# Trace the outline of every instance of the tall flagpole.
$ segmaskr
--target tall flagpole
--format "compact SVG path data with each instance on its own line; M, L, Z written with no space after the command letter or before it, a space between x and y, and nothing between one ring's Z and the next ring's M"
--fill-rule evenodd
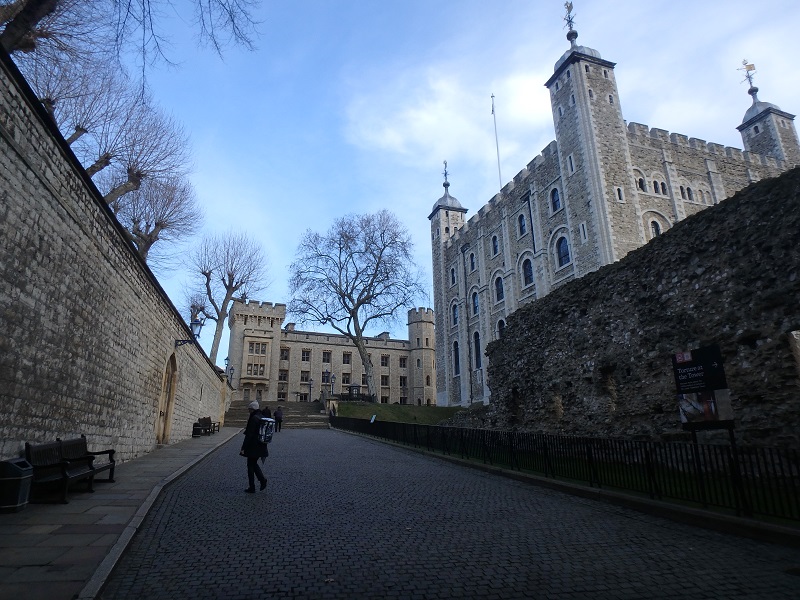
M503 186L501 172L500 168L499 145L497 133L496 116L495 112L494 99L495 97L493 93L491 96L492 102L492 113L494 124L495 135L497 156L498 172L499 184L501 190Z

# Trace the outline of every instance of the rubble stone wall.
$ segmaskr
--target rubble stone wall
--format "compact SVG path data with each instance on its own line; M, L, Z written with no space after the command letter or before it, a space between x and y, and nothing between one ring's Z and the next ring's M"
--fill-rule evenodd
M795 353L800 322L800 168L749 186L733 197L675 224L670 230L620 260L550 292L547 296L522 307L509 317L504 336L487 347L492 406L483 424L554 433L652 438L684 437L679 420L671 358L674 353L717 343L721 349L735 414L737 437L747 443L800 447L800 373ZM709 442L720 435L702 434Z

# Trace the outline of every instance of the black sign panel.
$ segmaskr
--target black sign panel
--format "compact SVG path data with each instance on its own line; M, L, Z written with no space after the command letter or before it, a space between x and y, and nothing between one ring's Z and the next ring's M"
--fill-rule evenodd
M728 387L726 381L721 353L718 346L714 345L672 355L674 375L678 394L685 394L725 389Z

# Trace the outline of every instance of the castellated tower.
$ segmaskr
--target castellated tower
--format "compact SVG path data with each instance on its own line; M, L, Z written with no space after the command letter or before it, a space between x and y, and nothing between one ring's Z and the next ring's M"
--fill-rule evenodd
M447 179L447 164L445 161L444 182L444 194L434 205L429 217L431 224L432 266L434 297L434 306L438 308L435 314L435 346L438 350L440 359L436 375L436 404L440 406L448 406L452 403L448 397L448 382L453 377L452 366L444 357L448 356L448 340L446 325L449 318L448 309L447 290L456 284L459 277L455 266L449 263L445 256L445 247L451 243L451 239L456 230L464 226L467 209L463 208L457 199L449 195L449 183Z
M794 123L794 115L787 113L772 103L759 101L757 94L759 90L753 84L752 75L755 71L754 67L745 62L745 69L750 86L748 93L753 97L753 104L746 112L741 125L737 127L741 134L745 150L760 154L773 156L786 163L787 168L800 165L800 146Z
M286 305L252 301L247 302L237 299L233 301L228 320L230 331L228 355L229 364L228 369L232 372L231 383L236 398L247 389L248 400L265 401L269 396L275 396L275 389L278 379L281 328L286 315Z
M574 272L577 277L617 260L646 241L639 218L640 209L632 172L626 125L622 113L614 72L615 63L602 59L598 51L576 44L578 33L570 26L567 38L572 46L555 64L553 76L545 83L550 92L561 177L552 183L552 188L562 196L561 207L551 201L547 212L554 214L564 207ZM542 242L549 246L553 241L546 239ZM544 190L552 196L553 190Z
M408 397L410 402L417 405L431 405L436 404L436 376L435 335L435 322L434 311L428 307L408 310L409 360L409 384Z
M436 202L429 217L431 228L437 370L437 405L448 406L490 401L485 345L503 336L507 318L522 305L544 298L550 291L616 261L669 230L677 222L718 203L753 182L775 176L800 163L800 149L792 115L771 104L759 101L751 84L753 102L740 127L745 151L624 120L615 75L615 63L603 59L597 50L576 44L572 3L566 3L569 48L555 64L553 75L547 80L556 138L467 221L465 208L449 194L445 169L445 195Z

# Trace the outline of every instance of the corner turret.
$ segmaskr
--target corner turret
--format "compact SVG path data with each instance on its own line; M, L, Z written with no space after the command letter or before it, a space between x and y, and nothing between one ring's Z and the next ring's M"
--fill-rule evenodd
M794 123L794 115L781 110L777 105L759 100L757 95L759 90L753 83L753 76L756 72L754 65L744 60L742 69L745 73L746 79L750 85L748 92L753 100L752 104L745 113L742 124L737 127L741 134L745 151L774 157L779 161L784 162L786 167L790 167L800 165L800 145Z

